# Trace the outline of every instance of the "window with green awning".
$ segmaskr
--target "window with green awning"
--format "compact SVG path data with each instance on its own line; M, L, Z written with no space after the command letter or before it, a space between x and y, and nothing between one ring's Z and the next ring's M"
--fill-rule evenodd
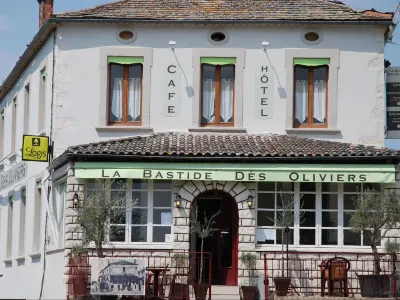
M124 65L138 64L143 64L144 62L144 57L135 57L117 56L109 56L108 59L108 63L114 63Z
M236 58L228 57L204 57L200 58L200 64L218 65L225 65L236 64Z
M304 66L311 67L322 66L331 64L330 63L330 58L295 58L294 61L294 65Z

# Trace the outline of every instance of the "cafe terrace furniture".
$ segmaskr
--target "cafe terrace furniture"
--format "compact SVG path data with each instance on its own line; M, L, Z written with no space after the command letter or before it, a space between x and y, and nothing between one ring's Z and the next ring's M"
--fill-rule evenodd
M350 268L350 262L346 259L342 257L335 257L322 262L320 266L321 274L321 297L326 295L330 296L337 295L341 295L347 298L349 294L348 287L348 271ZM325 288L326 282L328 290L325 294ZM337 285L339 286L339 290L336 289Z

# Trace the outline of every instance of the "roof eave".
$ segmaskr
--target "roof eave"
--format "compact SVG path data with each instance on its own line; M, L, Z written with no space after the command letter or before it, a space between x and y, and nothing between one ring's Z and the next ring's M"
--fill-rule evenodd
M56 27L56 23L54 19L50 19L45 22L26 49L23 54L19 59L14 67L11 72L4 81L0 87L0 104L5 97L12 88L33 58L41 48L46 41L48 37L55 28Z
M297 19L290 20L286 19L266 20L245 20L235 19L217 20L213 19L197 20L166 20L144 19L122 18L90 18L68 17L60 17L54 19L58 22L66 22L89 23L146 23L179 24L261 24L265 25L280 24L294 25L303 24L309 24L354 25L387 25L385 26L393 25L392 19L388 20L371 19L351 20L295 20Z

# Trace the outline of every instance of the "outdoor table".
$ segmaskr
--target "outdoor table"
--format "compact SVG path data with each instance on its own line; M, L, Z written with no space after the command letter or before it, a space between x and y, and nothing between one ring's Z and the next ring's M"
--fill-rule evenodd
M159 274L160 276L163 272L167 272L171 270L169 268L157 267L147 267L146 270L152 272L154 275L154 296L158 296L159 284L158 280Z

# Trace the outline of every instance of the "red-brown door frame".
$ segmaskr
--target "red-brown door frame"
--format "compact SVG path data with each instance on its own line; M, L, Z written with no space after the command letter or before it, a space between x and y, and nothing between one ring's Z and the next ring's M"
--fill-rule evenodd
M224 284L232 286L237 286L238 282L238 211L236 202L233 197L229 195L224 193L221 198L220 209L222 213L218 216L218 220L217 224L218 228L218 259L217 263L215 267L219 267L219 273L226 275L226 280ZM221 250L220 252L222 238L221 231L222 227L221 225L221 221L224 217L223 213L224 211L227 213L232 213L232 220L231 224L232 236L232 263L231 267L226 268L221 266ZM227 207L222 206L229 203L230 209L226 209Z

